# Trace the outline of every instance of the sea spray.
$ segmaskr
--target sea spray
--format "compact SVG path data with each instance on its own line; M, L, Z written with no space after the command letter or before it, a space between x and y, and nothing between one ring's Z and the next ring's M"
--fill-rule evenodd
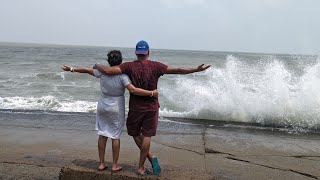
M270 60L266 63L247 64L233 56L228 56L224 67L220 68L213 67L204 72L185 76L181 75L177 76L170 88L166 87L160 89L163 97L171 107L180 107L173 110L167 107L161 107L160 115L200 119L209 119L229 121L257 123L262 125L288 127L294 128L298 127L307 128L319 128L320 120L320 80L320 63L306 68L302 77L293 77L293 73L288 70L282 62L275 58Z

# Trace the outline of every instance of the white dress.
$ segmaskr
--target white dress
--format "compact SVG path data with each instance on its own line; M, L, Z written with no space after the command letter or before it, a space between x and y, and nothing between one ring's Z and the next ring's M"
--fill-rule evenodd
M95 130L97 130L97 134L114 139L119 139L124 125L125 119L125 99L124 94L126 86L131 83L131 82L128 76L124 74L118 75L106 75L95 69L94 68L93 73L95 77L100 78L100 85L102 94L100 100L98 101L96 117L96 123Z

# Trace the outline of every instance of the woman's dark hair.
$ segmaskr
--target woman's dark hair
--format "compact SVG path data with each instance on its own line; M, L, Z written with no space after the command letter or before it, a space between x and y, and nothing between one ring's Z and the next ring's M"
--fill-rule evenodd
M107 60L111 67L112 66L116 66L121 64L122 62L122 55L120 51L118 50L112 50L108 52L107 57L108 57Z

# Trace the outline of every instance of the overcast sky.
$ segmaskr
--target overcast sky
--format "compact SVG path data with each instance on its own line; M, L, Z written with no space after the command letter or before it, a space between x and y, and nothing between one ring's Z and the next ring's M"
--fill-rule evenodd
M320 54L320 0L315 0L0 0L0 41L7 42L22 42L102 46L125 47L134 47L137 41L143 39L149 42L151 48L166 49L229 51L287 53Z

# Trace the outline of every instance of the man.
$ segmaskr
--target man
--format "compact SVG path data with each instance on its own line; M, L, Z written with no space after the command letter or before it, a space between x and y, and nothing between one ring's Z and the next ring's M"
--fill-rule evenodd
M131 93L130 92L129 111L127 121L127 126L128 134L133 137L137 145L140 149L140 158L138 172L139 176L151 173L148 169L144 168L144 163L147 157L152 165L154 174L160 174L161 170L156 157L149 151L150 147L151 137L156 135L156 131L158 123L158 112L159 108L158 97L154 97L151 93L151 97L145 97L137 96ZM157 89L157 85L159 77L165 74L187 74L202 71L210 67L210 65L201 65L196 68L177 68L171 67L159 62L149 60L149 44L145 41L139 41L136 46L136 52L137 60L124 63L117 67L109 67L97 64L93 67L100 71L109 74L119 74L123 73L129 76L134 86L148 90L152 90Z

